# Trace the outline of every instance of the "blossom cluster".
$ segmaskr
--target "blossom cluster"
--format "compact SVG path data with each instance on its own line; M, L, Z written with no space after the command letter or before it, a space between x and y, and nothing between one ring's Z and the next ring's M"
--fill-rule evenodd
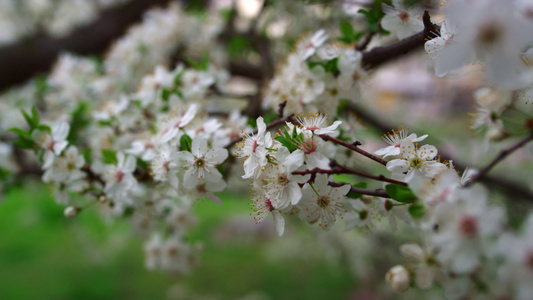
M24 167L11 158L28 155L19 148L32 150L43 182L49 185L58 203L65 206L65 216L72 218L87 209L97 207L104 216L130 219L133 231L144 240L147 268L182 273L192 270L202 245L185 242L188 230L197 222L191 207L206 198L219 205L223 204L217 193L231 187L230 176L250 184L251 215L257 224L271 215L277 232L282 237L295 217L326 231L344 220L346 231L354 228L375 229L386 218L392 233L407 228L412 241L399 248L407 262L390 270L385 279L398 292L413 286L425 289L440 285L448 298L498 297L529 298L533 279L533 214L528 214L521 230L510 229L504 205L493 202L490 191L479 183L488 169L457 171L453 161L440 160L438 147L424 143L429 135L410 134L405 126L382 136L387 145L375 151L362 142L356 119L344 112L353 104L362 101L366 79L373 75L365 61L364 43L350 24L341 23L341 43L331 40L333 29L319 29L298 39L260 91L262 102L248 117L242 108L256 97L233 95L228 51L216 37L224 33L222 17L200 18L186 13L174 2L167 8L150 10L142 21L117 40L101 60L63 54L49 75L0 96L0 130L15 144L0 142L0 176L2 187L10 184L2 175L23 173ZM481 66L488 83L472 95L477 104L470 128L485 132L484 150L509 137L527 137L504 155L533 140L533 120L529 106L533 92L529 60L532 37L531 1L452 1L443 7L445 18L424 44L427 53L434 62L436 76L454 76L459 68L475 60ZM391 6L383 4L364 11L370 33L367 37L392 33L400 40L417 34L427 26L421 7L394 0ZM191 58L186 63L173 61L176 51ZM507 123L509 118L520 125L517 131ZM375 163L373 168L360 167L365 163ZM240 160L243 169L233 167ZM21 108L23 115L12 113Z

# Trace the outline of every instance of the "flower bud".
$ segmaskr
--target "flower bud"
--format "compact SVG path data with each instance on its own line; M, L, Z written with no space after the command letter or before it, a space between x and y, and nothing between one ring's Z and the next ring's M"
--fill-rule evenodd
M490 141L497 142L501 141L506 138L510 136L509 132L508 132L501 128L497 127L491 127L487 133L487 136Z
M410 282L410 278L409 273L405 267L401 265L397 265L389 270L386 275L386 280L388 285L392 287L395 291L400 292L402 292L406 290L409 286Z
M81 209L73 206L69 206L65 208L64 213L65 217L70 218L72 218L76 216Z
M474 92L474 97L478 104L485 108L489 109L490 111L495 112L499 114L510 104L512 98L510 92L505 90L501 90L494 88L484 87L479 89Z

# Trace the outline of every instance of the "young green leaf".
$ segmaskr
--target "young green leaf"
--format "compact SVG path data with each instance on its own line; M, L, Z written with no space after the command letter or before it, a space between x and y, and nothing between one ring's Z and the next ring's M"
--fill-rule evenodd
M109 149L102 149L102 157L103 155L102 161L106 164L117 164L118 162L118 160L116 156L116 151Z
M410 215L415 219L418 219L423 217L425 213L425 208L423 205L419 204L411 204L408 210Z
M386 186L386 190L389 196L393 199L402 203L410 203L414 202L417 198L416 197L413 193L408 187L398 184L390 184Z
M192 139L189 135L185 134L183 134L180 138L180 146L181 150L190 152L192 147Z

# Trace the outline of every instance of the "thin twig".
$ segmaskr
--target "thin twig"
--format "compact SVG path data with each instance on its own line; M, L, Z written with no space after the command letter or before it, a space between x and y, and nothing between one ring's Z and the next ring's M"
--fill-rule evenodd
M376 190L370 189L365 189L357 187L351 186L350 191L356 193L366 195L375 196L385 198L390 198L390 197L384 189L374 189ZM331 182L328 182L328 185L335 187L339 187L344 185L346 184L334 182L329 181Z
M407 183L388 178L382 175L376 176L363 172L356 170L351 169L341 166L329 170L318 168L311 169L302 171L295 171L291 173L294 175L299 175L318 174L316 173L325 174L351 174L379 181L388 182L402 185L407 186Z
M364 51L367 47L376 33L380 31L381 27L380 24L376 30L371 30L367 31L361 42L356 45L355 49L358 51Z
M387 161L373 154L359 148L360 143L359 142L349 143L333 137L325 134L320 134L322 135L319 135L322 139L326 141L330 141L345 147L349 149L365 156L383 165L387 165Z
M493 167L503 160L512 153L523 146L529 142L533 140L533 133L521 140L517 143L508 148L501 151L498 156L497 156L484 168L479 172L477 176L474 177L463 185L463 187L467 187L471 186L482 179Z

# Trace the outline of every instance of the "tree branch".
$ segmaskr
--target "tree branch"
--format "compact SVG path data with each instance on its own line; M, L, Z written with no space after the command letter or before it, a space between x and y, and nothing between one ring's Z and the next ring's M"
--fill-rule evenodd
M474 177L463 185L463 187L468 187L474 184L479 181L496 165L512 153L523 146L529 142L533 140L533 133L532 133L526 137L510 147L506 149L501 151L498 156L497 156L484 168L479 172L477 176Z
M319 135L322 139L326 141L330 141L345 147L351 150L361 154L385 166L387 163L387 161L366 151L361 149L357 146L361 145L361 143L357 141L353 143L348 143L333 137L325 134L320 134L322 135Z
M106 50L115 39L124 33L131 24L139 21L144 11L153 6L165 4L171 0L137 0L102 11L98 19L87 25L83 25L75 29L66 37L55 38L42 33L29 37L14 44L0 47L0 92L14 85L23 83L39 73L49 71L56 60L59 53L63 51L70 51L81 55L98 54Z
M423 46L425 42L439 35L440 27L432 23L429 14L426 10L423 16L424 30L412 36L385 47L376 47L369 51L363 53L362 64L365 69L371 69L381 64L396 58L412 50Z

